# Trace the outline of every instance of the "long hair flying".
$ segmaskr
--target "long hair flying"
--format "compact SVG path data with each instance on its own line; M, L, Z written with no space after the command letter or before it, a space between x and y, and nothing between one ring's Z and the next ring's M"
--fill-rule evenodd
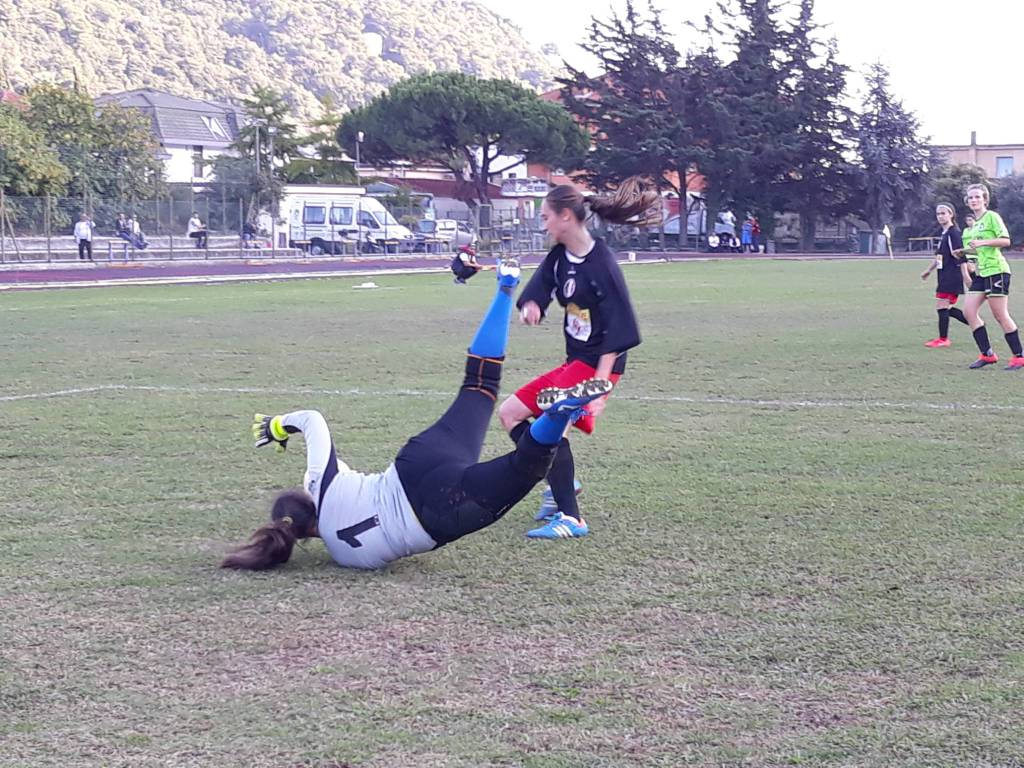
M634 176L623 181L613 193L586 197L571 185L559 185L548 192L546 199L548 204L555 212L560 213L565 210L571 210L578 221L582 223L588 218L588 211L606 222L614 224L630 224L638 226L650 226L661 222L661 197L656 190L647 188L640 177Z

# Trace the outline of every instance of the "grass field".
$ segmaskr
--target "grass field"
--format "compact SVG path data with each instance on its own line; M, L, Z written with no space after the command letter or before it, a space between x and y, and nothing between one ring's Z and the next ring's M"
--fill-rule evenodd
M288 766L376 768L775 766L1024 766L1023 373L965 369L975 355L966 327L953 323L951 350L926 350L921 343L935 335L932 284L921 284L917 262L639 264L626 269L645 337L595 436L575 440L589 539L549 543L524 540L540 495L535 493L496 526L442 549L370 574L334 568L319 542L311 542L277 573L240 574L217 569L223 551L260 525L273 492L301 481L302 450L282 456L253 450L247 432L251 414L311 406L325 412L342 456L357 469L382 470L405 439L440 414L460 377L463 351L491 293L486 278L458 288L442 275L375 278L381 290L352 290L364 278L237 285L105 289L0 295L0 481L0 766ZM555 362L562 351L558 325L512 329L506 392ZM484 454L494 456L511 446L495 421ZM1010 301L1024 322L1024 302Z

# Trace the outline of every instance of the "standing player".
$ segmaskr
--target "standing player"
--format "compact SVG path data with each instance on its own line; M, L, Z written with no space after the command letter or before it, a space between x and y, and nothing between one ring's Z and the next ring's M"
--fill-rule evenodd
M935 258L929 266L921 275L921 280L926 280L933 270L937 270L936 303L939 337L925 343L926 347L934 348L950 346L948 334L950 316L967 325L968 321L962 311L953 306L971 280L965 265L955 257L954 251L962 251L963 246L960 229L956 226L954 207L947 203L941 203L936 208L936 218L942 230L940 241Z
M515 451L487 462L478 462L496 400L507 339L514 289L519 277L518 265L504 265L499 270L498 291L469 348L464 380L453 403L434 425L408 441L385 472L368 475L352 470L338 458L327 424L320 412L303 410L272 417L257 414L252 430L258 447L272 443L282 452L291 436L301 432L306 443L307 465L302 488L280 494L273 504L270 522L256 531L249 541L226 556L221 567L254 570L271 568L288 561L297 539L321 537L333 560L344 567L375 569L402 557L432 550L496 522L545 476L564 431L586 403L611 391L610 381L590 380L570 389L552 389L539 393L545 412L520 439Z
M1013 355L1005 369L1016 370L1024 367L1024 359L1017 326L1008 311L1008 296L1011 276L1009 265L1001 250L1010 246L1011 242L1007 228L1001 217L993 211L988 210L989 189L984 184L972 184L966 190L965 201L977 221L964 235L967 256L975 263L975 271L965 304L965 313L980 353L979 358L968 367L978 369L999 361L991 346L985 325L979 316L981 305L987 301L994 317L1001 327Z
M563 330L567 357L562 364L527 383L501 404L498 417L516 443L529 427L528 418L541 414L537 393L547 387L567 387L592 378L617 382L626 367L626 351L640 344L640 334L623 275L612 252L602 239L594 239L587 227L588 215L595 214L606 222L648 224L661 208L658 193L644 189L636 177L624 181L613 196L587 199L571 185L556 186L547 195L540 211L547 231L556 244L541 263L517 301L523 323L533 326L541 321L553 297L564 309ZM590 529L577 509L574 460L568 439L563 437L548 475L550 489L536 518L545 524L528 532L528 537L550 539L586 536ZM589 435L594 430L594 418L604 411L604 397L590 404L587 415L575 422L576 427Z

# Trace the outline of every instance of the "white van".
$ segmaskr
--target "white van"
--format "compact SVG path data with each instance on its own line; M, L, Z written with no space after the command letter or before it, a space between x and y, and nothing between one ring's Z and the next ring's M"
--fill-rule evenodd
M366 196L363 187L324 185L286 185L281 203L282 218L287 222L289 246L303 249L312 254L340 254L351 250L355 244L363 252L410 252L414 249L415 238L412 232L396 220L378 200Z

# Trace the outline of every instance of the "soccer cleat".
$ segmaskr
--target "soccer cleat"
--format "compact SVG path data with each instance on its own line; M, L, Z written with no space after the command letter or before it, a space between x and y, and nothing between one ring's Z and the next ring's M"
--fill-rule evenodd
M550 387L541 390L536 397L537 406L541 411L553 413L572 413L579 410L581 416L583 406L596 399L610 393L613 387L612 382L604 379L592 378L567 388Z
M924 346L931 348L949 347L951 344L948 338L938 338L931 340L924 343Z
M985 367L985 366L994 364L998 362L998 356L994 354L990 355L981 354L974 362L969 365L969 369L979 369Z
M527 532L526 537L536 539L551 539L578 538L588 535L589 527L583 519L578 520L558 511L556 516L549 520L542 526Z
M517 286L520 281L521 270L519 260L511 257L500 260L496 271L499 284L502 288L513 288Z
M535 516L535 521L545 521L551 519L560 512L549 485L542 493L542 503L539 510ZM577 497L582 491L582 485L578 480L574 479L574 490Z
M256 447L258 448L271 443L275 443L275 450L280 453L286 450L288 438L288 433L280 423L280 416L271 417L263 414L255 414L253 423L251 428Z
M1010 360L1007 366L1005 366L1004 370L1016 370L1024 368L1024 356L1013 356Z

